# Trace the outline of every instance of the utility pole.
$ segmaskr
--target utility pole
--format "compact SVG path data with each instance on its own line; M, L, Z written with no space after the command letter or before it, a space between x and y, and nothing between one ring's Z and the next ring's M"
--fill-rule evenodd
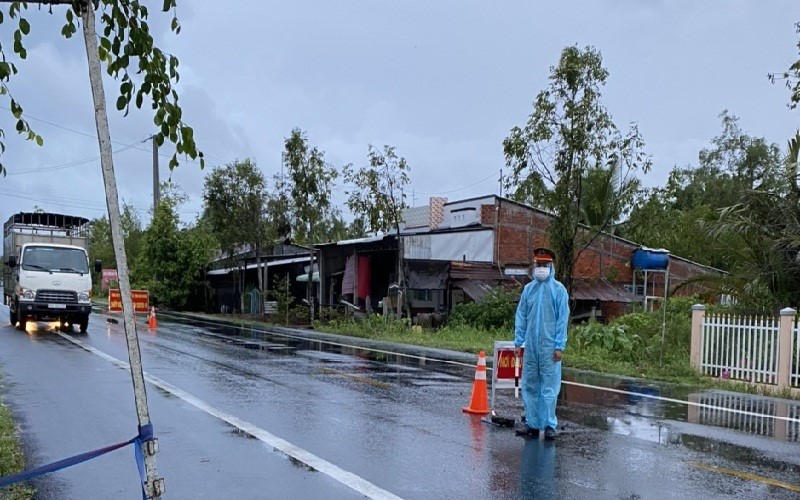
M89 1L81 2L81 13L95 115L104 184L113 245L116 257L123 312L123 323L126 339L138 421L140 428L151 425L149 412L132 300L127 260L122 232L117 185L114 170L110 135L95 26L94 3ZM159 499L164 490L164 479L158 477L155 458L157 450L157 440L141 442L141 452L144 457L146 477L145 492L148 499Z
M155 134L151 138L152 142L153 168L153 214L155 217L155 211L160 201L160 188L159 173L158 150L158 145L156 141Z
M500 169L499 188L500 197L503 197L503 173L502 169Z

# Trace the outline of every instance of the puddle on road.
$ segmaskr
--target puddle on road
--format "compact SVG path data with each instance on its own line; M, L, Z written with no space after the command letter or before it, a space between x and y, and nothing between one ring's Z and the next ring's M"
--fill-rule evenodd
M663 444L670 439L659 421L675 421L731 430L748 435L769 437L782 442L800 442L800 402L781 400L752 395L714 391L697 392L686 386L643 384L637 380L574 370L565 370L558 410L575 413L575 419L590 418L591 412L586 412L587 405L618 411L616 416L582 423L621 434L632 435ZM178 320L185 325L204 325L196 331L247 349L268 351L276 354L312 357L325 364L341 366L354 373L379 377L383 382L410 385L434 385L463 382L474 375L474 367L431 359L420 354L416 356L381 352L368 348L335 344L320 340L306 339L271 332L256 326L240 327L188 320ZM608 387L622 392L605 391L586 386ZM659 398L687 401L694 404L668 401Z
M620 433L648 435L656 434L652 440L663 440L657 430L657 421L675 421L731 430L748 435L768 437L783 442L800 442L800 402L753 395L711 390L693 392L691 388L652 384L643 385L635 381L582 372L572 372L565 375L558 403L563 406L575 405L580 406L590 405L623 411L624 417L618 418L615 427L619 429L630 429ZM607 387L625 392L602 391L579 385L574 385L570 383ZM689 402L681 403L660 398L672 399Z
M206 331L195 330L194 333L212 337L231 345L241 346L247 349L268 351L272 353L296 356L314 357L316 361L326 364L338 364L358 373L367 373L392 378L392 382L408 385L416 385L428 383L462 383L467 378L474 376L474 366L461 365L429 358L422 354L414 355L380 352L368 347L348 346L315 339L305 339L268 331L259 327L241 327L202 322L206 327ZM200 324L195 321L182 319L175 321L187 326ZM413 378L406 376L413 373Z

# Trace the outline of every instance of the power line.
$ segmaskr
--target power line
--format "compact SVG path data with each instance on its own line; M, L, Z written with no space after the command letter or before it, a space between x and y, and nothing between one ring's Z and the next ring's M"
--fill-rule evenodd
M35 167L24 169L16 169L7 171L9 176L32 173L36 173L49 172L69 168L86 164L99 160L101 156L96 156L47 167ZM113 154L120 153L132 149L137 149L134 145L140 143L138 142L131 145L112 151Z
M416 192L416 194L430 195L443 194L447 194L452 193L463 190L481 183L494 178L496 174L493 173L488 176L475 182L465 186L455 189L446 191L434 192Z
M87 133L64 126L30 115L26 113L25 118L33 121L40 122L47 125L67 131L83 136L97 140L97 136L93 134ZM166 153L159 153L159 156L171 159L173 155ZM185 157L185 161L196 164L200 161ZM112 140L112 144L127 146L126 144L121 142ZM132 147L132 149L136 149L141 151L150 152L150 150L144 148ZM10 109L4 106L0 106L0 109L11 111ZM142 143L149 139L149 136L148 138L136 143ZM209 161L209 166L214 167L219 166L219 164L213 166Z

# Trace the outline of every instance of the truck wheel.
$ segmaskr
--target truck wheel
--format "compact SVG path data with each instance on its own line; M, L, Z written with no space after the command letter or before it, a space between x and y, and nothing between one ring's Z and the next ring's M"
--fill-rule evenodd
M85 315L80 317L79 316L77 324L79 328L79 332L82 333L87 333L89 317L88 315Z
M21 331L26 331L27 318L24 316L19 316L18 319L18 323L17 328Z
M17 313L15 310L9 309L9 320L12 327L15 327L18 319L17 317Z

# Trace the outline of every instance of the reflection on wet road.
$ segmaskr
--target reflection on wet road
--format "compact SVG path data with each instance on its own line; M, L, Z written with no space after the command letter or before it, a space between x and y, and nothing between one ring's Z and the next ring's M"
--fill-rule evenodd
M693 393L687 388L642 386L633 381L577 372L566 374L558 411L563 428L556 443L518 438L511 430L493 426L460 411L470 396L476 356L454 355L317 334L312 339L291 330L266 331L161 315L156 332L139 331L144 365L152 381L162 381L161 389L149 390L153 418L161 443L159 467L174 498L255 498L293 496L299 498L358 498L364 494L324 471L325 463L375 488L376 499L384 492L404 498L641 498L793 498L800 471L796 402L715 392ZM0 330L0 362L11 380L10 396L25 421L25 437L33 442L41 461L61 457L85 445L81 437L66 447L56 438L65 424L80 436L96 434L115 421L108 408L131 411L130 383L123 371L102 369L110 363L87 353L42 326L28 336L5 327ZM121 486L110 480L131 465L128 457L111 458L104 474L103 462L56 477L51 498L84 498L87 471L110 482L92 485L114 498L135 498L136 487ZM74 335L76 339L115 359L128 360L120 325L107 324L94 316L88 336ZM76 379L93 390L62 401L53 381ZM518 417L522 407L511 391L498 391L497 414ZM43 401L57 401L72 408L52 414L35 411ZM80 419L87 411L102 417L85 426Z

